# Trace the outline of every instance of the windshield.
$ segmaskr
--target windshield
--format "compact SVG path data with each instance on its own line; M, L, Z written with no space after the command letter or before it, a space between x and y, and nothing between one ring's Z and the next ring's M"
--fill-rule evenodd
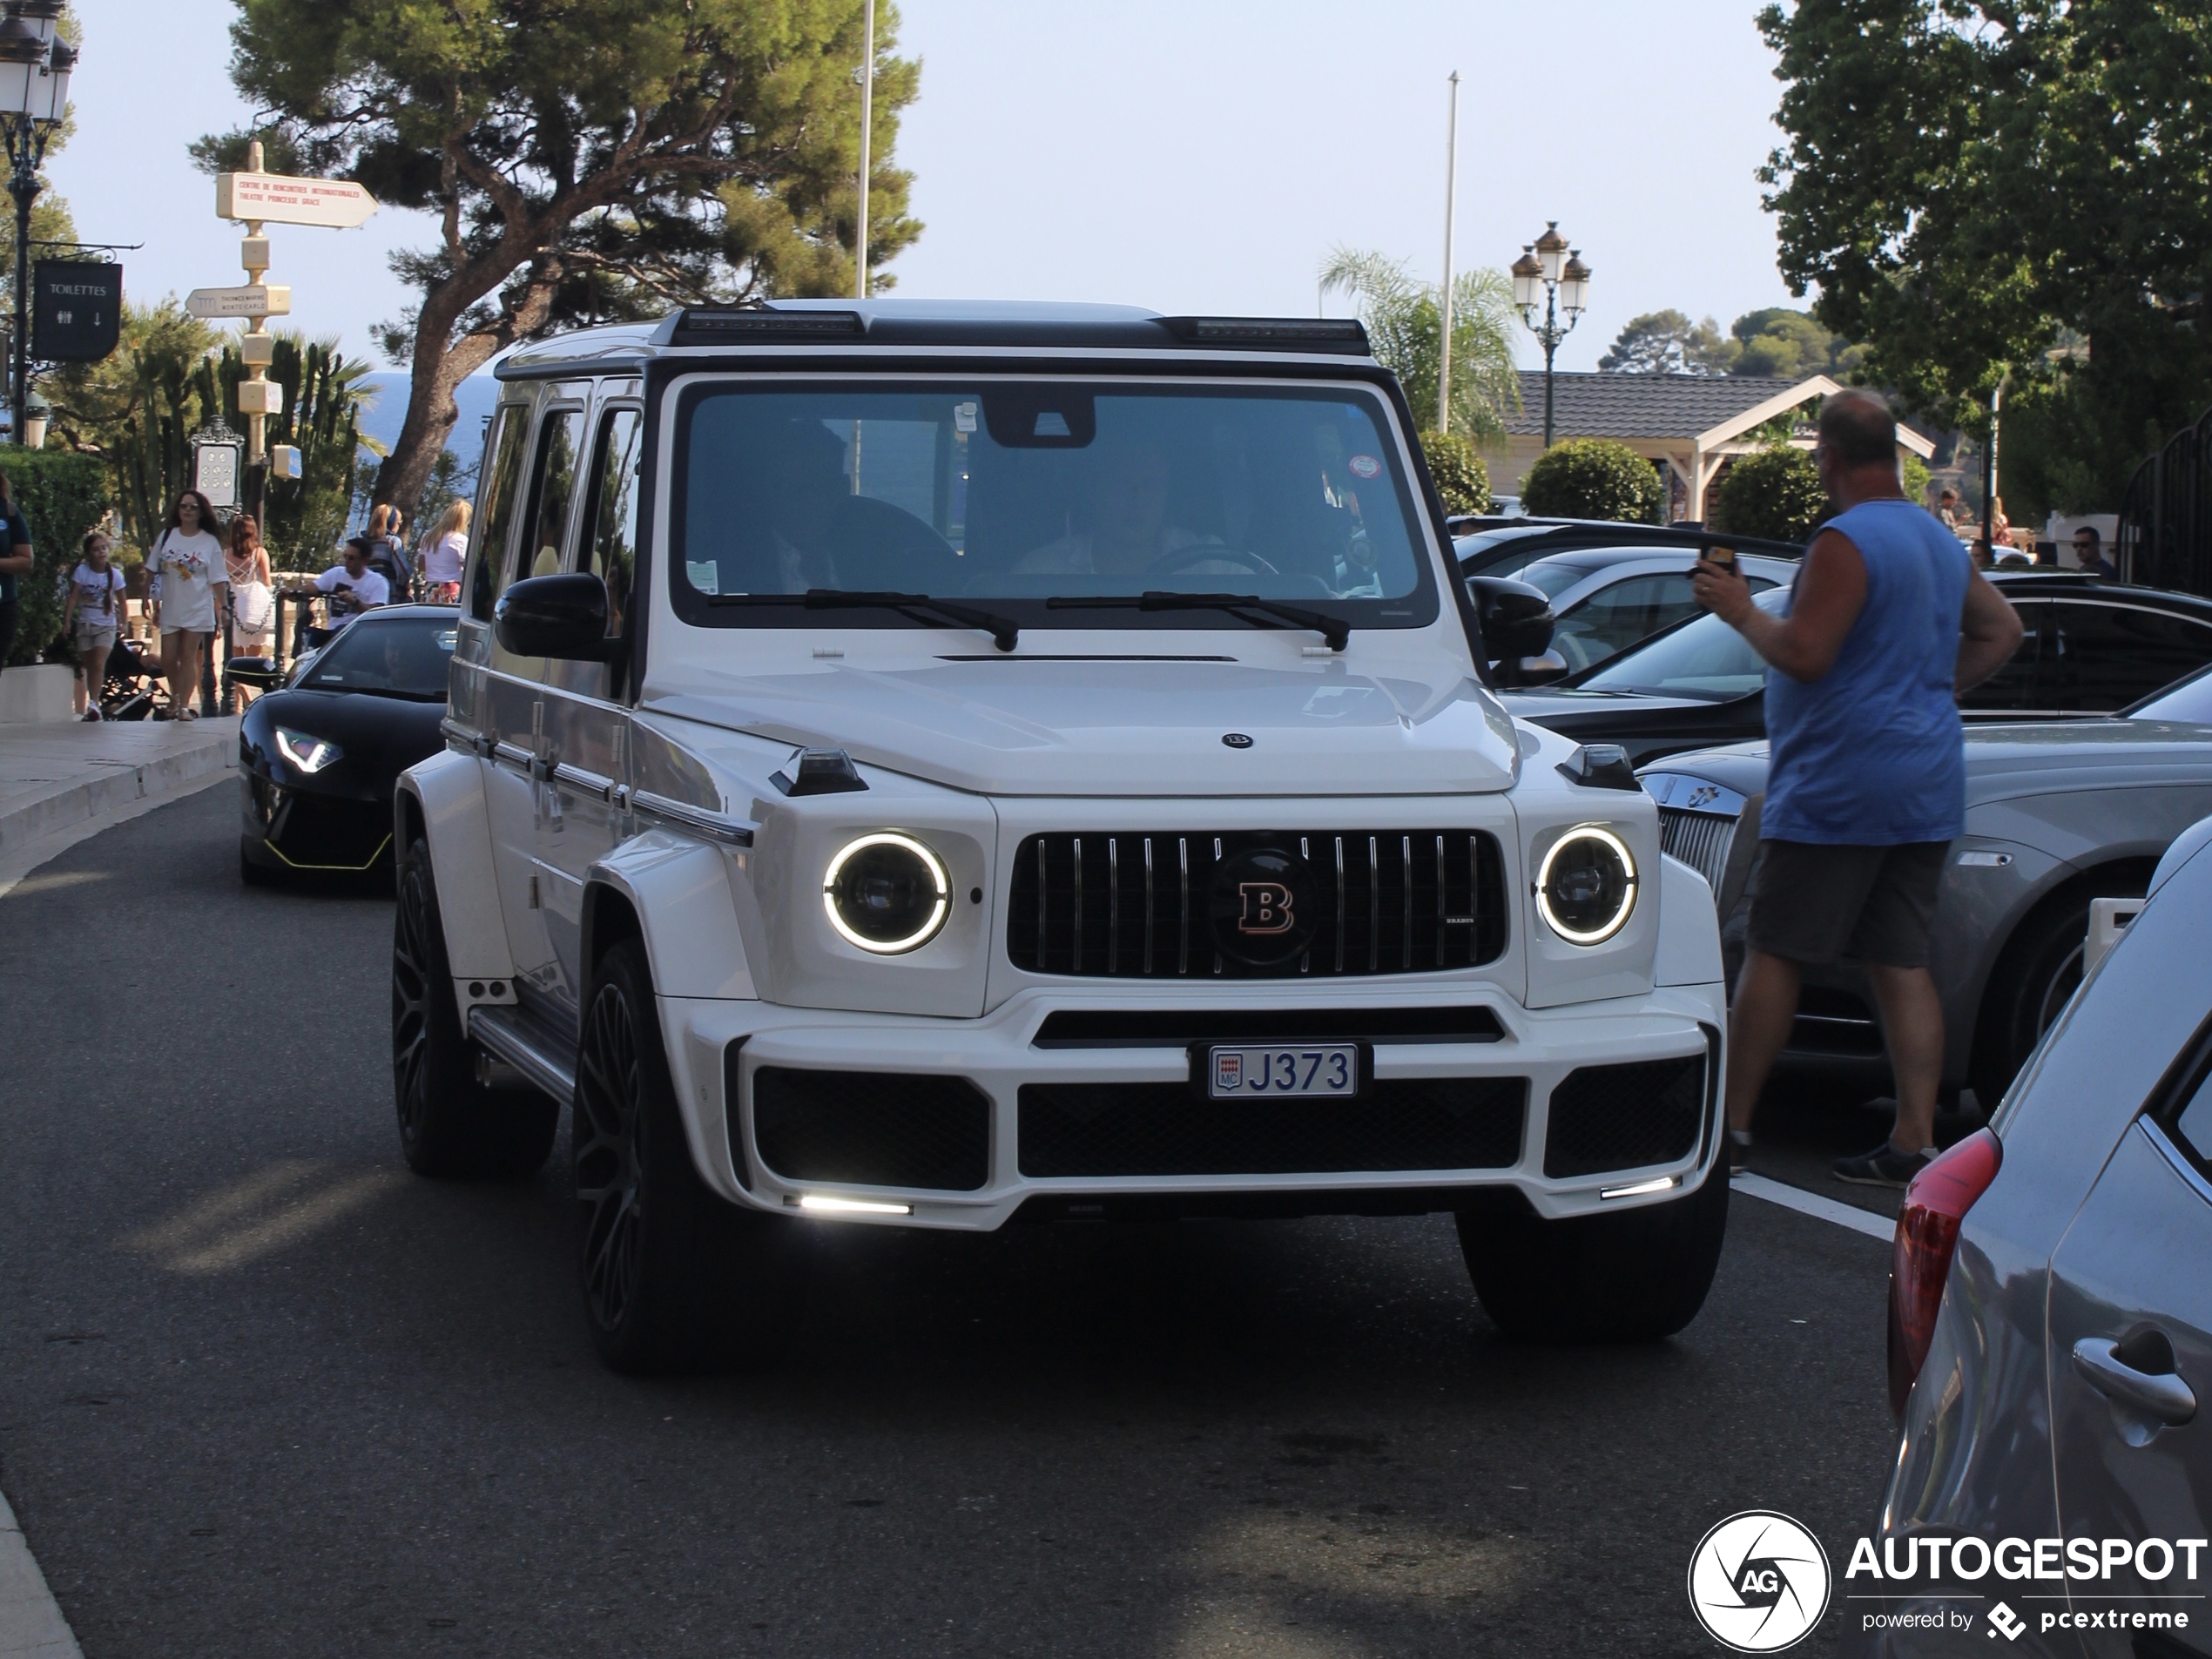
M2212 667L2208 667L2139 702L2122 711L2128 718L2165 722L2212 725Z
M1514 578L1538 587L1548 597L1555 598L1573 586L1587 579L1593 573L1588 566L1554 558L1544 558L1532 563L1514 572ZM1486 575L1499 574L1494 570L1480 572Z
M1575 689L1688 697L1719 701L1748 695L1764 687L1766 665L1741 634L1716 616L1701 616L1624 652L1574 684ZM1789 590L1777 588L1758 595L1753 603L1773 615L1785 613Z
M1383 401L1365 386L1254 388L981 380L955 383L762 388L711 381L690 388L678 408L671 593L679 616L698 626L823 626L806 598L816 590L929 596L1003 615L1026 628L1289 626L1281 617L1207 610L1138 610L1132 601L1145 592L1250 596L1327 613L1359 627L1419 627L1436 617L1437 591ZM865 607L840 613L838 627L945 625L944 615Z
M456 640L456 620L452 617L429 617L366 619L352 624L314 658L298 684L305 689L356 691L442 702L448 698L448 669Z

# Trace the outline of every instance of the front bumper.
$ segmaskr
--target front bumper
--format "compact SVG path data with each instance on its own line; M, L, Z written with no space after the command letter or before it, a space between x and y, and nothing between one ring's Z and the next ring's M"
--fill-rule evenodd
M277 781L254 770L242 772L242 848L246 857L266 867L299 871L353 873L368 871L390 860L394 826L391 796L361 797L339 787L321 788L311 780Z
M885 1212L847 1212L851 1219L900 1225L990 1231L1013 1218L1105 1218L1124 1214L1419 1212L1505 1200L1551 1219L1663 1201L1696 1186L1716 1155L1725 1006L1722 985L1666 988L1642 995L1531 1011L1486 987L1417 995L1400 987L1386 998L1346 995L1346 987L1261 985L1207 995L1204 1008L1231 1023L1238 1012L1314 1015L1298 1041L1330 1042L1328 1010L1485 1008L1500 1032L1495 1041L1375 1039L1371 1045L1372 1086L1430 1080L1527 1080L1517 1150L1480 1168L1332 1168L1324 1170L1180 1174L1042 1176L1024 1170L1022 1091L1025 1086L1132 1085L1157 1107L1190 1078L1191 1050L1185 1045L1039 1046L1047 1015L1067 1009L1190 1015L1192 998L1023 992L983 1019L958 1021L795 1009L757 1001L662 998L664 1039L698 1166L725 1199L757 1209L795 1213L803 1197L842 1198L888 1205ZM760 1071L885 1074L886 1090L914 1097L971 1090L982 1101L974 1178L964 1190L795 1177L762 1155L755 1080ZM1695 1114L1662 1160L1589 1170L1589 1156L1562 1160L1553 1140L1553 1099L1586 1099L1591 1078L1639 1076L1590 1069L1697 1061L1696 1081L1678 1065L1674 1111ZM1349 1114L1383 1096L1372 1089L1334 1107ZM1187 1109L1203 1114L1208 1103L1192 1091Z

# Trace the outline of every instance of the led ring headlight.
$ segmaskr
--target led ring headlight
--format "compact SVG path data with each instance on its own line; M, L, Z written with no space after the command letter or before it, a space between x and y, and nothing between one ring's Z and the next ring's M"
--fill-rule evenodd
M913 951L928 941L941 927L949 912L949 884L944 865L928 847L910 836L891 831L865 835L846 844L830 862L823 880L824 904L831 925L843 940L870 953L889 954Z
M1535 887L1537 907L1545 922L1561 937L1577 945L1596 945L1613 936L1625 925L1635 907L1638 880L1634 856L1620 837L1596 825L1583 825L1568 831L1548 850L1540 867Z

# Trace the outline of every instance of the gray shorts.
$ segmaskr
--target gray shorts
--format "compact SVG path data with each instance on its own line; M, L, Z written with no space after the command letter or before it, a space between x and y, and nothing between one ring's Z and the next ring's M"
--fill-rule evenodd
M1925 968L1939 888L1950 843L1946 841L1883 846L1808 844L1762 839L1750 880L1751 900L1745 941L1750 948L1804 966L1824 965L1842 957L1902 968Z

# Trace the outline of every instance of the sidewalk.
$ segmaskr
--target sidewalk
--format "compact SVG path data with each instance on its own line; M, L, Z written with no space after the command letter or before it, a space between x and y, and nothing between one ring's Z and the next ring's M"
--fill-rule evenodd
M229 772L236 760L239 720L233 717L185 722L52 723L0 725L0 890L13 883L24 871L105 825L208 785Z

